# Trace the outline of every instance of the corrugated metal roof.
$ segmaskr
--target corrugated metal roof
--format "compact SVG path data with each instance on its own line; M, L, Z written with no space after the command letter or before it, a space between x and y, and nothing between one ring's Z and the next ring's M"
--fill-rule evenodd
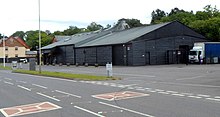
M60 44L64 43L66 40L70 39L70 36L69 36L65 39L63 39L59 41L48 45L41 48L42 50L46 50L51 49L55 47Z
M80 45L76 45L76 47L86 47L93 46L106 45L121 44L126 43L135 39L145 34L149 33L166 25L170 23L163 23L161 24L154 25L148 26L146 26L134 28L129 29L117 32L110 33L106 35L88 42Z
M97 31L84 33L76 34L71 36L60 36L60 38L63 38L63 39L57 42L56 42L44 47L41 48L44 50L46 50L51 49L57 46L71 45L75 45L75 47L87 47L91 46L108 45L119 44L126 43L135 39L143 35L153 31L170 23L169 21L169 23L165 23L148 26L139 27L135 28L128 29L120 31L115 30L115 28L110 29L102 31ZM67 37L65 38L63 37Z

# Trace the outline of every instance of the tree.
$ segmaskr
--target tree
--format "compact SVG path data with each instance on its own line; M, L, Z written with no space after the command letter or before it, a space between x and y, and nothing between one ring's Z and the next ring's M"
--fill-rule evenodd
M166 13L163 11L159 9L157 9L151 13L152 21L151 19L151 24L153 24L157 23L158 20L161 20L161 18L166 16Z
M27 31L26 33L27 37L26 38L26 42L31 48L31 50L35 50L38 49L39 45L39 31L35 30L37 31ZM52 40L53 36L51 35L47 35L47 33L42 31L41 32L41 45L42 47L50 44Z
M24 40L25 35L26 35L24 31L17 31L11 35L14 37L19 37Z
M63 31L63 34L66 35L73 35L77 33L80 33L81 31L81 29L75 26L69 26L69 28Z
M97 22L91 22L93 23L89 23L91 24L87 26L87 29L90 31L94 31L98 30L103 29L103 26L99 24L95 23Z
M128 24L130 28L143 26L143 24L139 21L141 20L135 19L131 18L133 19L129 19L121 18L123 19L119 19L118 22L122 21L123 20Z

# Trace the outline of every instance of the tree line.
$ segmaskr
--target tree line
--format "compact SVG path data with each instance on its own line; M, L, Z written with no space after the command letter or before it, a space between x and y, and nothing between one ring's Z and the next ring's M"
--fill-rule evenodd
M204 7L203 11L198 11L195 13L192 11L186 11L182 9L176 8L170 9L172 10L168 13L162 10L158 9L152 11L151 16L151 20L150 24L143 24L137 19L127 19L123 18L118 20L118 22L122 20L125 20L131 28L146 25L150 25L167 22L175 21L177 20L193 29L199 33L205 36L212 41L220 41L220 11L215 7L210 6L212 5L208 5ZM86 28L79 28L76 26L70 26L66 29L62 31L56 31L52 33L48 30L44 31L41 31L42 47L47 45L51 43L55 35L64 35L68 36L73 35L79 33L94 31L102 29L104 29L112 27L111 25L102 26L102 25L95 22L91 22ZM11 36L17 36L25 40L27 44L31 47L31 50L36 50L38 47L38 41L39 43L38 36L38 30L34 31L26 31L28 32L21 31L17 31ZM2 38L3 34L0 34L0 38Z
M217 6L213 7L210 5L208 5L204 7L203 11L198 11L195 13L192 12L194 11L186 11L182 9L175 8L170 11L170 13L167 13L162 10L158 9L154 10L151 14L152 17L151 24L156 24L160 23L173 21L177 20L193 29L199 33L207 37L209 40L214 41L220 41L220 14L219 10L215 7Z

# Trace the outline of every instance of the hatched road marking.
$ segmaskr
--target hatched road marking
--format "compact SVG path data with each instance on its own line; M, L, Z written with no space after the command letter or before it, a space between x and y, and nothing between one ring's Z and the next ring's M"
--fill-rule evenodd
M109 101L118 100L133 98L147 96L149 96L149 94L140 93L138 92L127 91L124 91L120 92L116 92L101 94L96 95L92 95L92 97L105 100Z
M0 109L0 112L6 117L10 117L19 116L28 115L30 114L43 112L48 111L54 110L62 108L63 107L61 107L49 102L40 102L42 103L37 103L25 105L18 106L6 108Z

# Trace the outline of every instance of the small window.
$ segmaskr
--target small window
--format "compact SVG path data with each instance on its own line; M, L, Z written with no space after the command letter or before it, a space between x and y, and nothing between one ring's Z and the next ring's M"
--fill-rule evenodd
M15 50L18 50L18 46L15 46Z
M15 57L18 57L18 54L15 54Z
M5 51L8 51L8 46L5 46Z
M7 55L6 53L5 58L8 58L8 54Z

